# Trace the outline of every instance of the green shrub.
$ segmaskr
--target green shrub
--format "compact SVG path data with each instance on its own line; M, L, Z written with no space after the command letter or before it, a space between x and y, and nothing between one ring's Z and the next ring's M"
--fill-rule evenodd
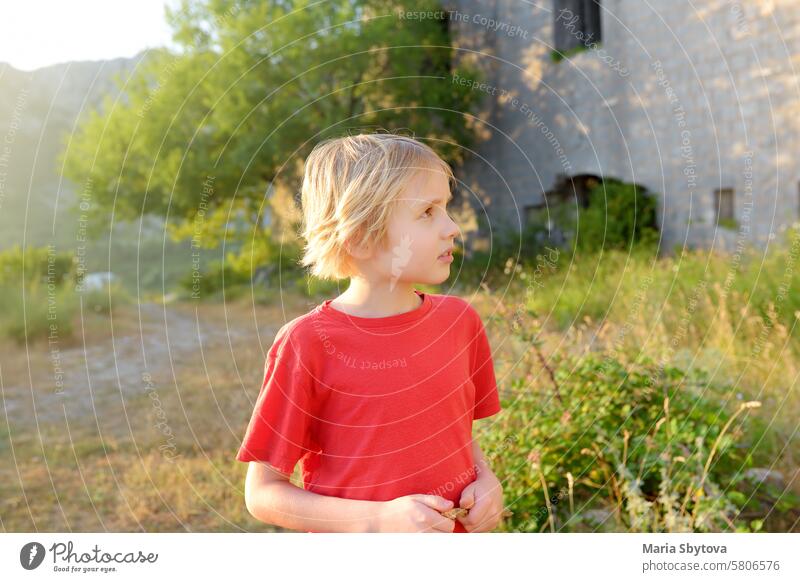
M73 335L73 320L77 313L77 297L72 286L48 286L39 281L26 284L23 290L23 285L4 285L0 290L0 328L3 334L21 345L47 338L52 334L54 338L63 339Z
M73 256L71 252L59 252L53 247L28 247L24 249L17 246L0 253L0 332L20 344L24 344L54 335L60 338L68 337L73 333L72 322L77 306L74 288L75 277Z
M10 286L19 285L23 278L23 260L24 262L24 279L26 283L39 282L44 284L51 283L57 286L61 286L68 282L74 282L74 260L72 252L57 252L54 247L27 247L23 250L18 244L10 249L0 252L0 287L6 288Z
M280 243L274 239L269 228L256 238L250 240L237 251L228 252L223 260L213 261L205 271L199 273L193 272L186 273L179 282L179 287L192 299L219 299L223 296L228 299L243 296L253 286L260 290L255 295L262 296L261 288L266 287L278 291L280 286L295 288L305 276L298 264L300 253L299 246L295 243Z
M191 299L208 299L220 295L223 289L227 291L230 287L241 286L248 282L249 278L234 269L228 261L213 261L204 272L189 272L180 281L180 286Z
M612 248L621 249L628 249L635 245L653 245L658 239L658 232L655 218L657 206L655 198L647 192L644 187L611 179L606 179L590 190L588 207L579 213L576 226L576 235L573 242L573 247L580 250L589 251Z
M728 386L712 387L702 372L687 373L669 366L663 368L648 360L626 366L614 359L590 353L582 357L554 357L549 364L554 376L535 389L529 388L530 378L513 380L511 392L504 398L505 418L488 436L485 449L495 472L503 476L506 501L514 514L504 527L510 531L573 530L657 531L718 531L740 528L733 523L746 498L741 492L743 471L751 462L743 431L750 409L758 407L759 403L737 403L731 411L727 403Z

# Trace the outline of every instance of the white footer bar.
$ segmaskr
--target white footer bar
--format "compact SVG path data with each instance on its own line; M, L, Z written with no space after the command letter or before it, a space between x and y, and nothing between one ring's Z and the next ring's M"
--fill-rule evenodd
M459 579L537 580L549 575L562 580L624 580L730 580L735 579L800 580L800 537L796 534L460 534L449 535L377 534L233 534L173 533L162 534L56 533L11 533L0 535L0 575L3 580L84 580L88 579L119 580L165 579L189 574L217 577L231 582L236 578L258 576L267 581L286 576L300 580L351 581Z

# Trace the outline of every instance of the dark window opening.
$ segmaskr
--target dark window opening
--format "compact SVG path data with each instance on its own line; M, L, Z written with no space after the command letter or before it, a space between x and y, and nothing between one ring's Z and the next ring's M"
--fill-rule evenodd
M734 212L734 188L722 188L715 190L716 218L716 224L720 226L729 226L735 221Z
M554 0L554 47L556 51L562 53L576 49L590 48L594 44L601 42L600 0Z
M569 176L564 174L558 174L553 185L544 195L545 199L552 203L566 203L585 208L589 206L590 193L592 189L602 183L603 179L599 176L591 174L578 174L573 176Z
M590 174L580 174L572 176L561 174L556 177L552 187L547 191L543 193L543 200L535 204L527 205L523 208L526 228L543 230L539 237L539 242L560 245L566 242L572 234L574 216L582 209L588 207L592 190L603 183L602 177Z

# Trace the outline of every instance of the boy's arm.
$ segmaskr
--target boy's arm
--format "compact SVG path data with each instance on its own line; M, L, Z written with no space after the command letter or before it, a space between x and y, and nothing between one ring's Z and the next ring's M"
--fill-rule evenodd
M298 487L290 482L290 475L281 472L267 463L250 461L245 487L245 499L248 510L256 519L290 529L323 532L419 531L430 532L452 532L456 522L440 513L454 508L453 502L440 496L427 494L414 494L383 502L340 498L316 494Z
M347 499L316 494L298 487L290 482L290 475L283 473L266 463L250 461L245 484L245 500L248 511L258 520L293 530L324 532L368 532L376 530L376 522L381 502Z

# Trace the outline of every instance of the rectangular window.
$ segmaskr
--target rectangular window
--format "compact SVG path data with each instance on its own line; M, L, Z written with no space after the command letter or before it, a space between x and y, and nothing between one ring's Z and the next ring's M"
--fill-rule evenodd
M554 0L554 49L562 53L580 47L588 47L601 41L600 0Z
M716 218L716 224L724 226L729 225L734 219L734 188L722 188L715 190Z

